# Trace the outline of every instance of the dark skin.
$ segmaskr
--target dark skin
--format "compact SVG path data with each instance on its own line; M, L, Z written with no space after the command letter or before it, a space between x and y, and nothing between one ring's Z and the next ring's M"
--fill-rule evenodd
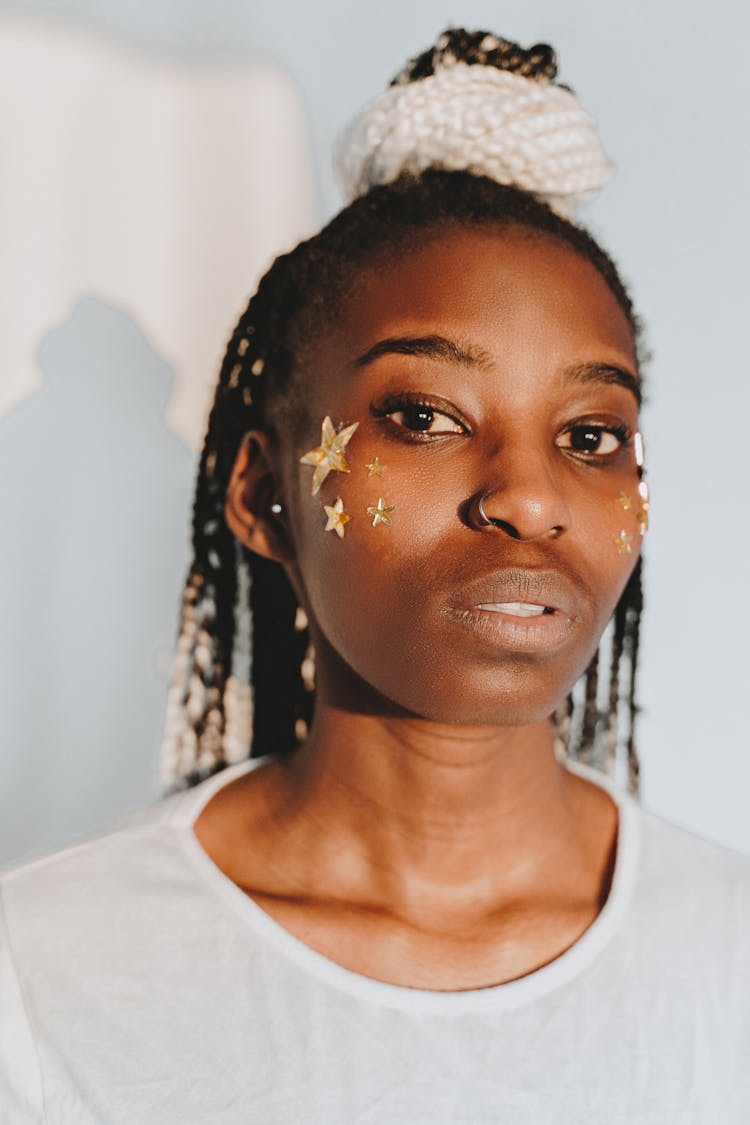
M560 955L588 929L607 897L615 855L617 811L605 791L565 769L553 753L552 711L587 665L636 561L640 537L635 512L621 507L620 493L636 498L637 474L632 439L638 415L635 345L625 316L597 269L567 246L517 230L461 230L443 234L364 278L331 326L304 351L310 422L299 446L257 431L246 436L229 485L226 512L231 529L249 548L283 563L310 620L317 661L316 717L305 745L286 762L270 763L228 785L209 802L194 827L198 839L217 866L287 930L330 959L354 971L394 984L438 990L479 989L525 975ZM345 451L351 473L332 472L311 497L312 468L298 459L319 444L322 417L358 426ZM322 512L340 497L351 518L339 539ZM391 525L374 526L366 510L382 496L394 507ZM547 606L543 617L517 617L517 601ZM483 527L476 519L476 497L485 493L485 513L502 523ZM364 466L377 456L386 472L372 478ZM615 545L622 530L632 537L630 552ZM268 511L274 496L284 504L280 517Z

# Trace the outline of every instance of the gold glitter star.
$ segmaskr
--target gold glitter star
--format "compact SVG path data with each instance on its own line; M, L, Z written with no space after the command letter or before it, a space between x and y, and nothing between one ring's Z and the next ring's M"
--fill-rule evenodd
M395 510L395 506L386 506L383 497L379 498L377 506L371 506L367 508L367 513L373 516L372 525L374 527L381 523L387 525L391 524L390 514Z
M387 466L381 464L377 456L376 456L373 462L366 464L368 470L368 474L370 477L381 476Z
M339 538L344 538L344 526L352 517L343 510L343 499L337 498L334 506L324 505L324 509L328 518L325 530L330 531L332 530L336 532Z
M312 494L316 495L330 471L350 472L349 466L344 455L344 449L359 424L357 422L339 430L335 430L330 417L326 416L322 422L321 441L320 446L308 452L299 459L301 463L314 465L315 469L312 480Z
M630 553L632 550L631 544L633 538L623 528L615 538L614 541L620 554Z
M641 535L643 535L648 528L649 524L649 518L648 514L650 506L648 483L642 478L638 486L639 494L641 498L641 504L637 514Z
M632 499L621 490L617 498L618 501L624 510L632 510Z

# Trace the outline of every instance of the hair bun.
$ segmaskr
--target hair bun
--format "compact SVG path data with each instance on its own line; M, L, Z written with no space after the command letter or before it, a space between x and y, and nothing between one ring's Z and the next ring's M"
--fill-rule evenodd
M417 175L428 168L463 170L522 188L545 200L557 212L570 217L579 204L594 197L615 171L599 143L594 122L569 88L555 82L557 67L554 49L543 43L526 49L488 33L451 29L440 37L435 47L410 61L384 93L373 99L342 133L333 152L336 172L347 202L365 194L372 186L393 182L403 171Z

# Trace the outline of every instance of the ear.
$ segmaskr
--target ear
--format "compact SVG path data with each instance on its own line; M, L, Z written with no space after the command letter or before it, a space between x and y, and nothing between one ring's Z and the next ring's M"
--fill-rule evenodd
M251 430L245 434L237 454L228 485L225 504L225 518L230 529L239 541L256 554L284 564L292 561L294 554L282 513L273 513L270 508L278 499L279 494L273 464L273 440L262 430Z

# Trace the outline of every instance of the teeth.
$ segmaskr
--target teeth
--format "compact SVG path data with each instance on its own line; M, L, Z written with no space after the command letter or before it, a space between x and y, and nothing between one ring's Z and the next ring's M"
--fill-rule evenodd
M545 607L544 606L527 603L514 602L510 603L487 603L479 606L479 608L492 611L500 612L521 617L529 617L543 615Z

